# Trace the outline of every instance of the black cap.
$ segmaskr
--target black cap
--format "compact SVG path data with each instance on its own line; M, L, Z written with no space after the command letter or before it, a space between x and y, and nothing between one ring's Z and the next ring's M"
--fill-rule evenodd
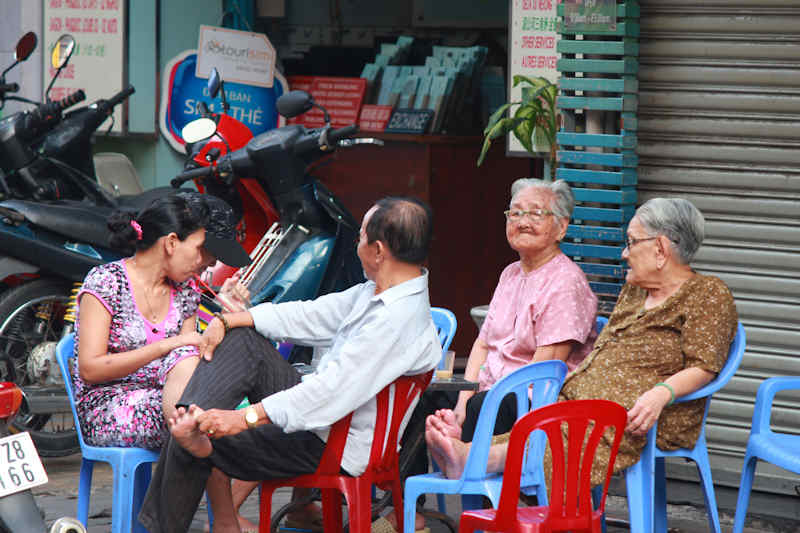
M208 220L205 226L206 232L204 247L219 260L231 267L239 268L248 265L251 261L250 257L241 245L236 239L236 229L237 221L233 209L223 200L211 194L202 194L198 192L190 191L179 193L191 206L205 205L208 211Z

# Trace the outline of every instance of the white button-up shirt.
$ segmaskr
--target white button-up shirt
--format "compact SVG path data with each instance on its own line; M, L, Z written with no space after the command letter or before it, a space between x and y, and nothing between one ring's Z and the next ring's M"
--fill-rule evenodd
M306 375L298 385L264 398L261 402L271 421L288 432L311 430L326 441L330 426L354 410L341 467L352 475L361 475L368 463L376 415L376 394L400 376L420 374L433 369L441 359L441 349L431 317L427 283L428 273L424 269L420 276L388 289L376 296L374 282L368 281L341 292L323 296L311 301L261 304L250 309L256 330L267 338L326 349L314 373Z

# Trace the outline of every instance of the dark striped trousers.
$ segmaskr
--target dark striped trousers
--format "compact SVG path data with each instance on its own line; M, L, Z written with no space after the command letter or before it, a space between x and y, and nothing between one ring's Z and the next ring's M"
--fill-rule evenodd
M324 449L324 442L313 433L306 431L287 433L271 423L231 436L212 440L214 451L207 459L197 459L180 447L173 439L169 439L162 450L138 519L151 533L168 532L187 532L204 491L213 466L234 478L248 480L257 480L283 478L312 473L316 470ZM287 363L268 341L251 328L238 328L230 331L215 351L211 362L201 361L184 391L180 403L195 404L202 408L234 409L245 396L254 403L273 393L292 387L301 380L297 371Z

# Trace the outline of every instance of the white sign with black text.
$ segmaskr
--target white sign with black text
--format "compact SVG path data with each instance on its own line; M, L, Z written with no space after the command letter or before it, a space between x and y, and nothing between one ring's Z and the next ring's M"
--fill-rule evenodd
M195 75L199 78L208 78L213 68L217 68L223 80L268 88L273 86L276 55L275 49L265 34L201 25L199 33L197 65Z

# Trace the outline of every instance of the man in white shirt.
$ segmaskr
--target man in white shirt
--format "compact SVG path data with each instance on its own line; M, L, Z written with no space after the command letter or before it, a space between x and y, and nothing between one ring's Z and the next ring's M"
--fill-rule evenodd
M207 327L199 348L203 358L183 394L177 414L168 421L173 436L162 452L139 517L150 532L187 531L213 467L236 479L255 480L292 477L315 472L322 454L330 425L354 411L341 468L350 475L359 476L367 465L374 426L377 393L402 375L414 375L434 369L442 354L430 312L426 270L421 267L429 248L432 225L430 208L415 198L385 198L364 215L357 250L368 281L341 292L323 296L313 301L258 305L246 311L217 316ZM301 377L272 347L264 337L327 349L314 373ZM221 497L212 497L217 532L218 517L233 517L229 491ZM233 409L245 395L254 405L244 410ZM234 520L231 530L239 529Z

